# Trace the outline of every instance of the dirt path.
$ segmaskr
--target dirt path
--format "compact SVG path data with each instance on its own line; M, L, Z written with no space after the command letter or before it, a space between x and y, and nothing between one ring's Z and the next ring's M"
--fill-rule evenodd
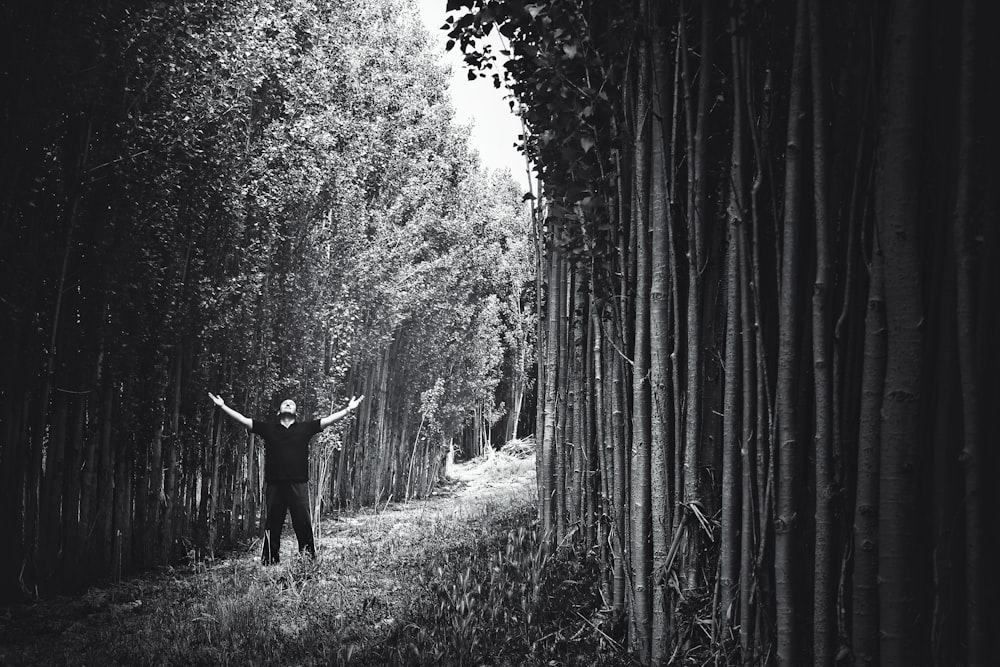
M322 522L318 529L316 562L293 557L296 543L289 526L285 529L280 566L264 568L258 564L259 541L240 555L186 569L171 569L104 588L94 588L82 596L0 608L0 665L183 664L341 664L358 662L363 653L415 612L415 602L427 593L420 579L431 563L456 550L473 549L514 522L523 522L530 516L535 496L534 458L518 460L497 456L491 461L482 460L455 466L451 481L429 499L388 506Z

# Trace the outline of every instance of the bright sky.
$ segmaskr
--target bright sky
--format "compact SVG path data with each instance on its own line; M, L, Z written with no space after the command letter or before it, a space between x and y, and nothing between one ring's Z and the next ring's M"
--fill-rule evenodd
M489 168L510 170L515 179L527 193L528 188L524 156L514 148L521 130L520 120L510 111L508 100L504 99L506 88L495 89L491 77L470 81L458 47L449 52L445 50L446 32L439 28L445 24L447 0L415 0L424 23L435 39L443 61L451 66L452 72L449 87L458 118L462 122L472 121L471 144L479 152L482 163ZM494 45L494 52L502 47Z

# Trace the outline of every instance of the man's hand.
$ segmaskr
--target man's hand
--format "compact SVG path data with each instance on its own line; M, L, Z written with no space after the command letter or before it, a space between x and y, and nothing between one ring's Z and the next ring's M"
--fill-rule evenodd
M208 392L208 396L216 406L223 410L224 413L230 418L248 430L252 428L252 420L226 405L224 401L221 397Z
M321 429L324 429L330 426L334 423L342 419L352 412L361 402L364 398L364 395L358 397L353 395L346 408L321 419L320 424Z

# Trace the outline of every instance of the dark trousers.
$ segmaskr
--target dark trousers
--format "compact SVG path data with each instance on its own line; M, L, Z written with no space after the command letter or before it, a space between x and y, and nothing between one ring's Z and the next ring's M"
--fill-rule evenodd
M308 482L267 482L266 487L266 528L262 553L262 563L266 565L279 563L280 540L286 512L290 512L292 523L298 542L300 554L306 550L311 557L315 557L315 551L310 514L308 487Z

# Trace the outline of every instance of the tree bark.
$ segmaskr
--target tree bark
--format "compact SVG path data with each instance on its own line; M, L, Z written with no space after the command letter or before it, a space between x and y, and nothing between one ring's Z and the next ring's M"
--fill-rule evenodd
M795 562L799 518L797 497L799 456L799 432L798 400L799 312L797 307L799 288L799 238L801 223L801 170L803 98L807 63L807 6L805 0L798 0L796 13L797 17L791 79L786 150L784 217L782 227L779 315L779 343L776 396L776 411L778 428L777 501L775 524L775 578L777 642L776 657L780 665L793 665L799 662L796 616L797 612Z
M556 405L556 388L559 333L559 304L561 303L560 256L556 235L558 230L554 229L550 244L548 268L549 272L546 305L548 325L546 333L545 386L539 388L539 396L544 396L544 429L541 442L541 479L540 492L542 500L541 513L543 542L550 552L555 548L557 536L555 486L556 467L555 463Z
M750 304L750 279L745 227L740 230L738 241L740 296L740 315L742 350L742 444L740 460L742 468L740 550L740 611L739 620L741 649L744 662L748 662L752 654L753 621L752 606L752 597L756 597L758 606L762 596L754 591L759 583L755 559L755 548L760 539L755 530L759 517L763 512L760 501L759 489L754 488L758 440L755 430L757 425L758 381L756 373L755 340L752 311Z
M836 627L835 596L835 577L837 558L833 510L834 478L832 471L833 396L831 387L829 334L831 319L831 273L828 224L827 183L826 115L822 56L823 52L820 2L809 0L809 34L812 96L813 180L816 266L812 302L812 353L814 392L815 529L813 591L813 653L815 665L830 666L837 654L834 642Z
M867 315L865 321L864 360L859 417L856 499L854 517L854 559L852 601L852 642L855 659L858 665L878 665L878 518L880 417L886 366L886 328L883 289L883 257L875 237L872 247Z
M624 392L624 362L619 351L615 349L610 359L611 375L611 434L613 454L613 504L614 511L611 535L615 562L613 576L613 609L620 611L625 609L626 590L625 569L625 545L628 538L627 525L627 507L626 502L627 478Z
M983 561L983 469L980 403L982 394L980 387L977 354L976 298L974 292L977 234L979 227L972 201L973 169L976 163L975 146L976 23L977 17L977 4L975 0L963 0L959 81L957 194L953 218L954 247L957 273L957 345L961 386L963 447L961 457L965 474L965 575L967 664L971 667L987 664L987 642L984 616L986 607L984 594L985 584Z
M651 118L649 45L644 41L639 44L635 113L633 201L631 227L636 246L635 309L632 378L633 399L630 502L631 506L631 558L633 597L633 612L636 631L634 646L642 661L649 662L651 658L652 601L650 588L652 581L651 506L651 450L649 302L650 296L649 181Z
M650 235L645 237L650 246L648 253L650 260L649 323L650 456L651 535L652 541L651 665L665 664L668 657L670 620L668 611L667 566L668 547L672 525L669 485L669 463L673 448L670 438L671 425L667 408L670 400L669 382L670 323L668 317L669 295L669 270L667 254L667 228L672 222L668 206L667 189L669 157L667 150L668 133L663 131L670 118L670 93L665 31L658 29L652 36L649 51L652 75L648 81L651 87L651 160L649 214ZM663 23L662 10L657 3L649 2L645 7L648 23L659 28Z
M892 5L884 79L883 120L876 199L876 216L885 262L886 323L888 332L886 370L881 419L878 566L880 633L880 660L882 664L917 664L921 652L918 583L912 555L918 551L917 482L917 448L920 437L921 365L924 344L921 267L918 254L920 209L919 188L920 103L918 94L919 62L921 51L922 6L918 3L897 2Z

